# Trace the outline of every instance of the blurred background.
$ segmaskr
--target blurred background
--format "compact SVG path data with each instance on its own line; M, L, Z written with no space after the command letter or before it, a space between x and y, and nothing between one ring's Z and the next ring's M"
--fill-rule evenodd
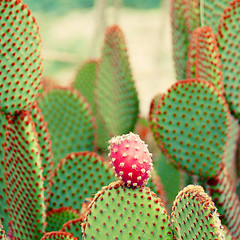
M84 62L91 58L100 58L105 28L110 25L117 24L121 27L125 35L132 70L140 100L140 111L142 116L147 116L151 100L156 94L164 92L175 81L172 58L170 21L169 12L169 0L63 0L23 0L32 11L40 28L40 32L42 39L42 53L44 60L44 76L59 85L66 86L71 83L74 79L78 70Z

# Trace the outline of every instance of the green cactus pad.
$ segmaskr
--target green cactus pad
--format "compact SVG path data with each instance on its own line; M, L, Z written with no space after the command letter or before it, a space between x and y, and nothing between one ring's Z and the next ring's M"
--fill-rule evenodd
M126 46L123 33L118 26L115 25L110 27L106 31L104 45L102 53L102 57L97 70L95 94L96 96L97 111L102 118L110 134L119 135L133 131L138 117L139 108L138 98L134 84L127 53Z
M83 215L79 218L71 220L64 224L61 231L65 232L69 232L69 233L73 234L73 236L77 237L78 240L81 240L82 238L82 224L84 220L84 216Z
M228 173L226 168L224 168L217 176L211 179L209 179L207 183L208 187L209 194L212 198L218 209L218 211L223 224L229 229L232 235L238 239L240 238L240 202L238 196L236 192L235 184L231 179Z
M47 223L46 232L55 231L57 231L61 229L63 225L64 224L69 221L80 217L82 215L77 211L75 210L70 207L61 207L63 208L54 209L46 213L46 219Z
M237 175L237 167L236 169L237 162L236 164L237 156L238 146L240 138L240 126L237 119L236 119L232 116L230 116L230 127L231 131L229 133L229 137L227 141L227 143L225 147L225 154L223 160L229 172L229 174L234 182L236 182L238 178Z
M4 149L5 135L7 124L7 120L5 114L4 115L1 111L0 113L0 221L6 231L8 231L8 225L9 219L7 203L6 202L7 198L6 191L6 187L4 177L4 167L5 163L4 158Z
M223 240L225 239L222 225L216 208L210 197L206 194L201 186L193 185L189 185L180 191L174 202L172 210L172 216L173 228L176 239L192 240L193 239L206 239Z
M96 195L90 207L86 217L86 223L83 224L83 239L140 239L147 239L145 240L154 239L173 239L172 231L167 213L160 199L147 187L139 188L126 188L123 183L123 182L119 181L110 184L110 185L104 188L98 193Z
M203 80L212 82L217 89L223 93L224 92L223 85L223 76L221 63L220 56L218 49L217 44L214 33L210 27L199 27L193 31L189 47L188 55L187 68L186 78L190 79L191 78L195 78Z
M73 85L73 87L79 91L87 100L90 105L91 105L93 113L95 114L96 112L95 106L96 108L94 97L95 80L96 76L96 70L98 62L98 60L89 60L89 61L82 65L82 66L78 72L74 82Z
M58 231L54 232L50 232L45 234L43 238L40 239L42 240L77 240L79 239L75 237L70 233Z
M42 64L40 54L40 38L37 24L28 7L19 0L6 0L0 2L0 8L1 14L0 19L1 31L0 29L1 41L0 75L0 109L6 113L14 113L27 108L34 102L39 92L40 86L40 77L42 73Z
M111 136L109 135L105 125L102 120L97 111L96 106L94 92L95 88L96 70L99 61L97 60L90 60L82 66L80 70L78 71L77 75L73 84L73 87L79 91L86 98L88 102L91 106L93 113L96 119L96 124L97 128L96 130L97 138L96 140L98 148L103 149L107 149L107 143Z
M40 239L44 232L45 224L45 209L43 185L42 170L40 154L40 149L31 116L29 112L20 112L19 116L10 117L8 121L9 125L7 126L5 149L5 178L7 197L7 203L9 207L9 212L12 230L15 239Z
M34 102L30 110L32 118L32 120L35 126L35 130L36 130L39 143L41 150L40 155L42 159L43 176L44 180L45 197L47 198L47 196L49 192L49 187L51 179L51 173L53 164L52 161L51 140L51 139L47 126L46 122L45 122L40 108L38 107L36 102Z
M223 11L227 6L229 4L230 0L205 0L202 2L203 4L202 8L203 7L202 11L203 13L203 17L202 21L204 26L208 26L212 28L215 35L216 32L217 34L217 29L219 22L220 18L222 15Z
M176 80L186 79L186 71L187 55L189 42L191 34L194 29L199 26L199 7L197 1L193 1L171 0L171 22L172 34L173 56L174 61L176 76Z
M152 129L156 140L172 163L190 173L207 178L216 175L220 169L221 161L224 156L225 145L228 137L229 127L229 110L224 98L211 83L200 80L194 79L190 80L180 81L172 86L162 98L162 102L153 114L152 121Z
M53 185L51 188L51 194L49 204L49 209L59 208L65 206L67 207L70 206L80 212L82 203L86 197L90 197L98 191L104 186L108 184L115 179L114 174L110 168L106 165L104 159L93 152L80 152L70 154L59 163L53 174Z
M240 121L240 86L239 75L240 73L239 68L240 50L240 46L239 42L240 42L239 26L240 4L240 0L235 0L228 5L230 6L225 9L218 28L218 34L217 36L219 51L221 55L221 59L223 68L224 86L225 90L225 96L228 103L231 111L234 116Z
M94 120L90 109L90 105L86 101L84 97L76 90L68 89L62 89L58 88L50 91L43 95L38 101L38 105L41 110L48 127L49 131L52 141L52 147L54 167L58 164L57 163L68 154L72 152L87 151L93 151L95 147L94 146L95 137L94 124Z

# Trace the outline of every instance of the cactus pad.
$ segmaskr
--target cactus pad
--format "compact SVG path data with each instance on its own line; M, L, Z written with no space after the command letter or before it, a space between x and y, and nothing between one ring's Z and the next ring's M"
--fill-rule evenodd
M7 203L9 207L9 212L11 225L15 239L40 239L44 231L45 225L45 209L43 185L42 171L40 153L40 148L37 139L37 135L29 112L21 112L19 116L10 117L8 121L9 124L7 128L5 148L5 180L7 191Z
M240 203L238 195L236 193L235 183L232 181L227 171L228 170L224 168L219 174L213 178L208 180L207 185L208 183L208 187L209 193L217 207L223 224L229 229L232 235L238 239L240 238Z
M1 67L0 74L0 109L6 113L14 113L27 108L34 102L39 92L40 86L40 77L42 73L42 66L40 54L40 38L37 25L35 19L26 5L20 0L6 0L0 2L0 8L1 14L0 19L1 31L0 29L1 41L1 56L0 63Z
M164 152L173 163L190 173L208 178L217 174L220 170L221 160L224 156L225 145L228 137L229 127L229 110L224 98L211 83L194 79L190 80L180 81L172 86L163 97L159 106L154 113L152 119L152 129L156 140Z
M71 220L64 224L61 231L66 232L72 233L73 235L74 236L78 238L80 240L82 239L82 224L84 220L83 214L82 216L76 219Z
M217 44L214 33L210 27L199 27L193 31L189 47L188 56L187 67L187 71L186 78L194 78L201 79L207 81L211 81L217 89L223 93L224 92L223 85L223 77L222 68L219 51L218 50Z
M40 239L42 240L79 240L70 233L58 231L57 231L55 232L46 233L43 238Z
M60 230L65 223L73 219L79 218L82 215L75 210L74 210L70 207L63 207L61 208L55 209L48 212L47 213L46 219L47 223L46 232L55 231L56 231Z
M87 151L94 151L94 140L95 136L94 125L94 120L90 109L90 105L86 102L85 98L76 90L66 89L53 89L42 96L38 101L38 105L41 110L48 127L51 136L52 142L52 147L54 167L58 162L68 154L72 152Z
M222 225L220 220L218 217L219 215L215 206L210 197L206 194L201 186L189 185L180 191L174 202L172 210L172 215L173 229L177 240L178 239L190 240L195 239L206 239L223 240L225 239Z
M169 218L163 205L158 197L146 187L140 188L126 188L122 181L118 181L109 185L96 194L86 218L86 223L83 224L83 239L162 239L173 239L172 230L170 226Z
M7 240L7 238L5 234L5 232L3 226L1 225L1 221L0 223L0 239L3 240Z
M92 152L80 152L70 154L59 163L53 174L53 185L51 188L51 193L49 205L49 209L59 208L65 206L67 207L70 206L80 212L82 203L83 203L86 197L90 197L98 191L104 186L108 184L115 179L114 175L110 168L104 163L105 161L103 158Z
M32 120L35 126L35 130L36 130L39 143L41 150L40 155L42 159L42 163L43 173L45 193L45 197L47 197L49 191L48 191L51 179L50 180L51 176L52 166L53 165L52 161L51 140L51 139L47 126L46 122L45 122L41 111L36 102L34 102L30 110L32 118Z
M225 96L228 103L231 111L234 116L240 120L240 85L239 76L240 72L239 68L240 52L240 46L239 42L240 42L239 26L240 4L240 0L235 0L228 5L230 6L225 9L218 28L218 34L217 36L219 51L221 55L221 59L223 68L224 86L225 90Z
M117 177L129 186L136 186L140 187L142 185L146 185L147 182L150 176L150 173L152 169L152 162L151 155L148 150L147 145L140 138L137 134L130 133L125 135L113 137L109 142L110 143L109 147L110 153L109 155L111 159L111 163L116 173L116 177Z
M130 67L123 33L118 26L115 25L110 27L106 31L105 40L102 53L102 57L97 70L95 94L98 111L104 122L110 134L119 135L133 131L137 120L139 109L138 110L139 105L136 91L134 84Z

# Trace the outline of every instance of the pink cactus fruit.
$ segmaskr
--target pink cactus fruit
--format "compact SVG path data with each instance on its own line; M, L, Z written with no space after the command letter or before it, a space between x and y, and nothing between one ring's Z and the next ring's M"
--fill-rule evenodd
M150 173L152 169L152 161L151 157L152 155L148 150L147 145L142 141L138 135L133 133L130 133L125 135L113 137L109 142L110 144L109 149L110 151L109 156L111 159L112 166L116 173L116 177L117 177L128 185L128 186L139 187L146 184L150 176Z

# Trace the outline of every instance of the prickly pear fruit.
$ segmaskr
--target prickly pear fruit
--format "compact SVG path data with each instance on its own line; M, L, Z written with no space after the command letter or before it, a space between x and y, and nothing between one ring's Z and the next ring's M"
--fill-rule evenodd
M112 166L116 173L116 177L117 177L124 182L129 186L139 187L146 184L150 175L152 168L152 162L151 155L148 150L147 145L140 138L137 134L130 133L125 135L114 137L110 140L110 144L109 149L110 151L109 156L111 159Z

